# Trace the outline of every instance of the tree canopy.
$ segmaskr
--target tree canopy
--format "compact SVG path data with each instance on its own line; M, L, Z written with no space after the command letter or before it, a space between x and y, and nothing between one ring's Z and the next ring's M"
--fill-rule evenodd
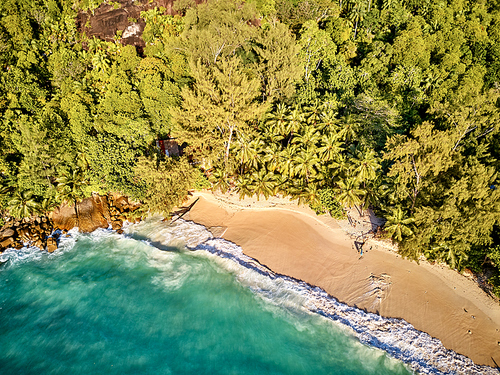
M120 192L143 201L150 211L169 211L203 175L215 188L236 190L241 196L282 194L310 204L319 211L342 217L344 208L355 207L362 213L369 206L386 219L385 232L397 243L403 256L446 262L455 269L489 270L492 282L500 294L500 232L499 145L500 87L500 2L482 0L454 1L338 0L209 0L197 6L194 1L175 1L176 16L153 4L142 13L144 49L122 43L122 29L111 42L79 33L76 22L78 11L92 15L105 0L5 0L0 3L0 170L2 181L0 208L4 215L28 216L66 199L75 202L93 192ZM175 138L184 156L167 157L159 152L155 141ZM67 190L71 180L79 180L77 190Z

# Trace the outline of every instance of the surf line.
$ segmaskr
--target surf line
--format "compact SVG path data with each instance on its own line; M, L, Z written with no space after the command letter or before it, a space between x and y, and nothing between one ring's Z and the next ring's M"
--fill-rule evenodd
M283 286L306 297L305 308L313 313L319 314L330 320L338 322L343 325L349 327L362 344L368 345L385 351L392 357L405 363L415 372L423 374L498 375L498 370L488 366L477 365L469 358L444 347L440 340L414 328L411 324L402 319L386 318L342 303L322 289L286 275L278 274L261 264L256 260L244 254L241 247L229 241L219 238L212 238L187 249L195 251L205 251L223 258L228 259L256 272L272 280L281 280Z

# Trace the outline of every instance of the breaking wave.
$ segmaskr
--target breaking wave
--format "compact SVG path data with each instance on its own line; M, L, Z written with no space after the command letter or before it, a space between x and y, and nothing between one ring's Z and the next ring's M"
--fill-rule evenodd
M470 359L444 347L440 341L424 332L419 331L402 319L386 318L341 303L322 289L284 275L278 274L245 255L240 247L235 244L220 238L214 238L206 228L195 223L179 220L170 225L162 222L160 218L154 218L138 224L125 225L123 234L118 234L109 230L98 230L90 235L83 235L74 230L60 239L59 249L47 256L55 257L72 250L82 235L95 241L120 240L127 246L127 241L133 243L139 241L156 251L146 254L148 264L162 271L166 277L160 275L152 280L153 283L170 289L179 289L192 271L188 267L174 268L170 260L176 256L175 252L180 248L187 249L192 256L209 257L223 269L234 274L238 282L266 302L265 306L278 306L276 313L290 311L296 314L318 314L338 324L358 338L361 343L366 345L384 350L393 358L403 362L414 371L423 374L498 374L498 370L490 367L477 365ZM48 255L36 248L24 248L20 250L9 250L0 255L0 262L11 264L36 260Z
M470 359L444 347L440 340L414 328L411 324L402 319L386 318L343 304L320 288L281 274L275 273L252 258L245 255L238 245L220 238L213 238L205 227L194 223L180 220L173 224L174 230L165 228L164 232L151 229L149 234L157 238L164 233L175 233L177 240L184 242L189 249L198 252L207 252L230 262L220 263L227 269L235 273L240 283L248 287L262 298L286 308L301 308L313 313L319 314L350 329L361 343L384 350L391 356L404 362L414 371L424 374L484 374L498 374L498 370L490 367L477 365ZM143 232L139 226L130 231ZM146 227L155 225L142 224Z

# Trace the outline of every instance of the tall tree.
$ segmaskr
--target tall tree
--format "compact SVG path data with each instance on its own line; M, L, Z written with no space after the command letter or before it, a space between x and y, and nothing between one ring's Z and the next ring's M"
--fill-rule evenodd
M236 134L249 132L251 124L256 122L263 114L268 104L258 101L260 86L259 78L249 76L237 55L227 58L221 58L219 62L208 67L199 62L191 67L195 81L192 87L187 87L182 90L181 94L183 101L181 109L174 111L174 117L181 130L179 137L189 142L191 149L196 153L213 161L223 159L227 169L231 149L231 145Z

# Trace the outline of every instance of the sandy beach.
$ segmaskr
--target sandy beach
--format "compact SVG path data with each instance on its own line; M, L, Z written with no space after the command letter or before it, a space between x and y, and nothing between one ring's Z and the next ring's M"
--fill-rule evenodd
M197 201L185 218L206 226L216 236L233 242L242 247L244 253L278 273L287 275L321 288L342 302L386 317L401 318L412 324L415 328L441 340L445 347L470 358L477 364L495 367L500 363L500 305L481 290L474 281L442 265L432 265L424 261L419 264L403 259L382 242L370 240L365 243L362 257L354 245L354 237L348 235L349 227L346 223L336 221L326 215L318 216L308 208L283 199L274 198L267 201L250 198L240 201L236 194L215 195L208 192L196 192L187 204ZM364 228L370 228L370 222L364 224ZM357 229L357 233L364 231L362 227Z

